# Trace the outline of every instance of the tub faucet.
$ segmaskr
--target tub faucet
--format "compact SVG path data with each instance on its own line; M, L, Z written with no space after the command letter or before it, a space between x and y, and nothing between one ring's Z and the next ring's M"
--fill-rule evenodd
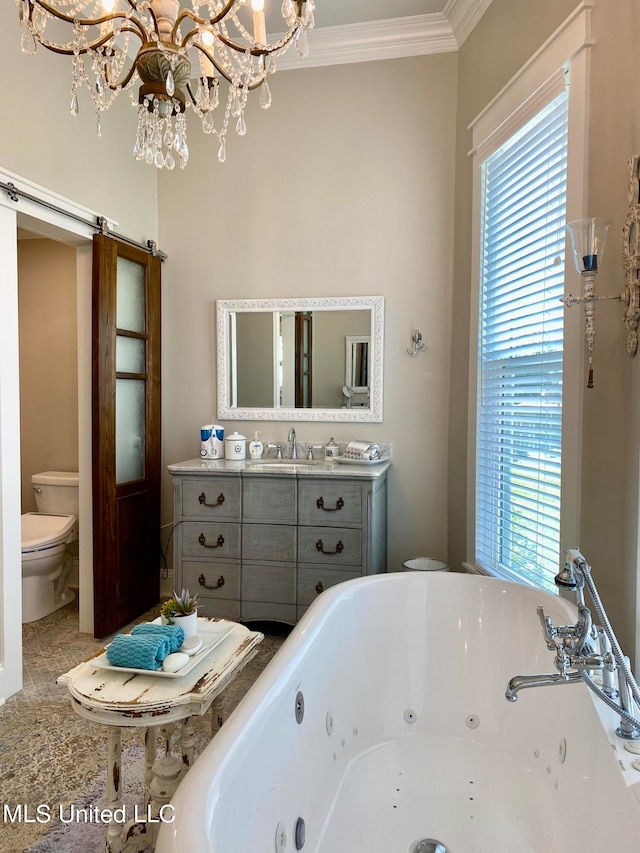
M514 702L517 700L517 694L520 690L534 687L573 683L582 680L582 675L578 672L569 674L565 679L559 673L553 674L536 675L528 676L516 676L511 679L508 684L505 696L509 701Z
M583 681L603 702L620 715L620 724L616 730L617 736L629 740L640 740L640 689L631 671L629 660L624 654L614 633L591 575L591 568L577 548L566 551L567 559L564 569L556 577L556 583L559 587L572 590L576 595L578 614L576 625L555 626L540 605L537 610L547 648L555 653L554 661L557 673L531 676L519 675L509 681L505 694L507 701L516 701L519 690L530 687L572 683ZM588 590L601 626L594 626L590 609L584 603L584 588ZM597 685L592 676L593 671L602 672L602 686Z
M288 442L290 442L292 446L292 454L291 459L297 460L298 456L297 447L296 431L292 426L289 431L288 438Z

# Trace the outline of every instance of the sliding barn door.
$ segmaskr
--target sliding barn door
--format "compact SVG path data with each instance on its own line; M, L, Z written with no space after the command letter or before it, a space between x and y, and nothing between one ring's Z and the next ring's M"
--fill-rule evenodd
M159 258L103 235L94 236L93 277L93 372L92 386L93 453L94 621L94 633L98 639L117 630L157 603L159 599L160 505L160 301L161 262Z

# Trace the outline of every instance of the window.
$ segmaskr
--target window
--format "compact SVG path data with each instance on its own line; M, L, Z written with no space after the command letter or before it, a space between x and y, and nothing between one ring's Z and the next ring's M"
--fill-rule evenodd
M563 550L580 542L581 413L583 388L582 312L566 311L559 298L579 286L572 263L565 266L566 221L586 216L585 180L588 115L589 51L592 44L589 6L579 5L473 121L473 230L467 510L467 559L464 566L469 571L513 579L555 591L554 578L561 564Z
M476 444L476 563L490 572L521 577L553 591L560 547L561 454L562 444L563 306L567 172L568 97L564 91L483 162Z

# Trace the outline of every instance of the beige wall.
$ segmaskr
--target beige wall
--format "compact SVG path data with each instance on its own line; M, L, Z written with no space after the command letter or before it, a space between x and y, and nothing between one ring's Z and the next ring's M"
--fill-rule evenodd
M18 273L19 321L22 512L37 511L30 480L32 474L49 470L78 471L78 400L76 278L76 253L74 249L46 239L26 239L18 242Z
M594 566L594 576L625 652L632 654L638 617L638 504L640 428L640 357L631 360L624 351L625 333L622 308L616 303L604 303L596 309L595 388L585 394L583 430L582 547ZM593 33L596 44L592 52L589 191L588 215L612 218L603 266L597 285L601 294L613 295L623 291L622 232L627 209L628 157L640 152L640 104L629 82L640 79L640 58L637 47L640 30L640 9L636 0L616 0L614 4L600 1L593 10ZM640 648L636 648L636 667L640 659Z
M638 526L638 451L640 431L640 363L625 356L621 306L611 303L596 307L595 388L584 394L581 540L578 544L594 567L594 576L624 647L630 654L634 649L637 616ZM591 52L591 86L589 139L588 208L584 215L613 218L603 269L597 285L600 293L615 294L623 290L622 231L626 211L627 158L640 150L640 110L629 81L640 79L640 61L636 47L640 26L640 10L635 0L597 1L591 17L595 46ZM456 154L456 237L453 306L456 328L468 328L471 249L471 138L468 125L577 5L576 0L539 0L536 5L520 0L495 0L459 53L459 80ZM455 335L452 359L449 458L449 559L458 567L465 557L466 464L468 371L468 334ZM567 548L577 543L561 543Z
M0 10L0 73L5 83L2 96L3 131L0 135L0 166L117 221L119 232L137 240L155 239L157 234L157 217L156 170L135 161L131 155L135 139L135 119L128 95L121 94L116 103L102 118L102 138L96 135L96 120L87 91L80 93L80 112L75 118L70 114L71 86L70 60L39 48L34 56L23 55L20 46L20 31L15 4L5 3Z
M21 55L14 5L6 4L0 12L0 70L5 80L19 80L2 93L6 130L0 137L0 165L120 221L119 230L139 240L156 236L169 257L163 268L163 459L166 464L198 455L198 428L215 414L215 299L220 298L361 295L385 295L385 400L383 424L299 424L300 441L364 437L394 443L395 461L389 480L389 567L398 569L408 556L434 554L458 569L465 556L466 468L471 202L470 134L468 124L576 6L578 0L494 0L459 53L281 73L272 80L273 106L266 113L251 103L244 139L230 133L226 165L216 162L217 144L191 125L191 158L186 170L158 175L131 158L135 122L126 95L103 119L103 139L95 136L95 118L84 95L77 119L69 117L70 73L68 62L41 50L34 58ZM597 308L596 386L585 399L581 546L593 563L624 645L630 649L637 609L639 380L640 362L624 356L620 306L611 303ZM614 219L600 287L613 294L622 288L621 233L625 211L628 155L640 151L640 113L631 82L640 79L637 41L640 34L640 12L636 0L597 0L593 15L592 82L588 213ZM286 440L288 423L226 423L250 436L259 427L264 440ZM415 327L423 333L426 348L415 360L405 354ZM163 482L163 521L172 518L172 488L167 474Z
M447 448L453 234L454 151L457 57L444 55L279 73L272 82L273 106L265 113L253 102L248 113L246 138L230 133L225 165L217 163L215 141L190 127L191 158L185 172L161 174L159 184L160 243L170 256L163 269L164 353L163 393L164 463L177 462L197 455L197 428L215 412L215 300L219 298L366 295L385 295L385 369L384 422L375 424L296 423L299 441L323 442L333 434L338 442L358 438L393 442L395 460L389 476L389 569L399 569L406 558L425 554L447 558ZM289 423L236 423L248 437L260 428L262 440L286 440ZM417 359L406 354L416 324L423 334L426 348ZM169 475L164 476L163 521L171 522L172 492Z

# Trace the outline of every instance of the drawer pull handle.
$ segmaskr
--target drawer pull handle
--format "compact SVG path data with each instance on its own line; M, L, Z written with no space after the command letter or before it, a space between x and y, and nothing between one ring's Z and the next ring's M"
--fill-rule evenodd
M225 498L223 493L220 493L215 503L211 503L207 502L205 493L203 492L198 499L200 504L209 507L214 508L220 506L225 503Z
M336 506L334 508L326 507L324 505L324 501L323 497L319 497L316 502L317 508L327 512L333 512L341 510L344 506L344 501L342 497L339 497L336 502Z
M322 540L318 540L316 543L316 550L324 554L329 555L333 555L341 553L344 549L344 545L343 542L339 540L336 544L336 549L333 551L325 551Z
M213 590L221 588L225 584L225 580L222 574L215 585L207 585L205 575L201 574L198 580L200 585L209 590Z
M315 589L318 595L324 591L324 587L322 581L318 581L315 586Z
M222 534L218 535L216 544L207 544L205 534L201 533L198 538L200 545L207 548L213 549L221 547L224 543L224 538Z

